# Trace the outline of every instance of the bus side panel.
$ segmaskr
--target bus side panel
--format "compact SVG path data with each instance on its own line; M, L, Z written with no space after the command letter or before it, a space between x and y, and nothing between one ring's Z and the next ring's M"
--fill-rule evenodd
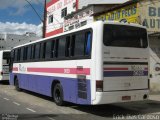
M90 86L90 80L86 80L87 86L87 98L85 99L79 98L78 95L78 82L77 78L68 78L60 77L50 76L32 75L25 74L11 73L10 76L10 84L13 85L14 85L14 76L17 75L19 82L19 84L20 88L35 92L41 94L52 97L52 90L51 92L52 82L55 80L59 80L63 88L64 97L64 101L66 101L79 104L89 104L91 103Z
M76 80L73 78L60 78L56 77L56 79L60 80L61 86L62 84L63 90L64 100L70 102L76 103L76 95L77 91L76 86L77 88L76 84Z
M78 92L77 99L77 104L81 104L86 105L84 104L89 105L91 105L91 81L90 80L86 80L86 99L84 95L80 96L79 94L81 93L78 91L76 92ZM78 83L78 80L77 81ZM78 84L77 83L77 85L78 85ZM78 89L78 86L77 87ZM84 92L84 91L83 90L83 92Z
M27 89L28 85L27 82L28 84L28 79L27 78L29 77L23 74L17 74L17 77L19 81L18 81L19 83L19 87L22 88Z
M9 81L10 85L14 85L14 73L10 72L9 77L10 75Z
M85 99L79 97L78 92L78 79L74 78L58 78L56 79L60 79L62 87L63 87L64 99L66 101L79 104L89 104L91 103L90 100L91 102L90 98L91 100L90 91L90 80L86 80L87 85L86 89L87 87L87 98Z

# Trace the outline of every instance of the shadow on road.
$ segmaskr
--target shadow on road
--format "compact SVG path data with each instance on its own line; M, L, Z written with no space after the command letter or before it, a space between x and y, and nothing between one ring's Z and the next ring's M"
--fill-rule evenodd
M62 107L70 107L70 108L78 110L84 112L88 114L104 117L112 117L118 115L125 115L123 116L132 115L139 115L155 113L160 112L160 101L148 100L147 101L137 102L121 103L114 104L100 105L88 106L90 105L78 105L70 103L68 103L64 106ZM49 101L53 101L54 100L50 97L49 97L32 92L24 90L22 91L24 92Z
M30 94L34 96L39 97L46 100L53 101L53 99L54 98L43 95L30 91L22 89L21 93L22 92L26 92L24 93Z
M159 101L147 100L149 101L137 102L124 103L112 104L103 105L87 106L71 106L72 108L85 112L96 115L103 117L112 117L117 115L121 115L125 116L130 115L138 115L149 114L157 112L160 112L160 101Z
M9 85L9 80L2 80L1 82L0 80L0 84L5 85Z

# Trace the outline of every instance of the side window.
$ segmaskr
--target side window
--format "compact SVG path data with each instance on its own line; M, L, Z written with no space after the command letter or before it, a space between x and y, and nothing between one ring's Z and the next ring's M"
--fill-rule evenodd
M53 15L51 15L48 17L48 21L49 25L51 23L53 23Z
M80 56L84 56L85 50L85 34L83 33L78 33L77 35L76 33L75 40L75 56L78 56L76 57Z
M46 54L46 42L42 43L41 44L41 50L40 54L41 58L43 58L44 59L46 55L45 52Z
M61 10L61 18L65 17L67 14L67 7Z
M17 59L17 61L20 61L21 49L22 48L18 48Z
M20 57L21 55L20 61L23 61L24 49L24 47L22 47L21 50L21 54Z
M24 48L24 58L22 59L27 60L28 52L28 46Z
M54 51L56 52L54 53L56 58L58 57L58 49L59 43L59 39L56 39L55 44Z
M87 55L87 56L91 54L91 50L92 38L91 32L86 32L86 40L85 51L85 55Z
M65 46L66 40L64 36L63 38L61 38L59 39L58 50L58 58L65 57Z
M54 58L56 53L55 49L56 50L55 48L56 44L54 43L56 43L54 39L52 42L51 40L51 58Z
M16 48L14 51L14 61L17 61L17 57L18 59L17 55L18 51Z
M66 42L65 53L66 58L67 57L71 56L70 48L71 50L70 46L71 47L70 45L71 41L70 40L70 36L67 36L66 38Z
M31 46L32 45L28 46L28 51L27 60L30 60L31 58Z
M72 35L70 43L70 54L71 54L70 56L80 57L81 56L90 56L91 52L92 40L92 35L90 31L86 31L88 32L83 32L77 33L73 35Z
M40 43L39 43L37 44L36 44L35 57L37 59L41 58L40 57Z
M11 61L13 62L14 61L15 51L16 50L12 50L11 53Z
M36 44L32 45L32 59L35 59L35 56L36 52L35 54L36 50L36 45L34 45Z
M51 57L52 50L51 52L52 41L48 41L46 44L46 50L45 54L46 56L44 57L48 58L52 58Z
M70 56L73 57L75 52L74 53L75 49L75 35L72 35L71 40L70 52Z

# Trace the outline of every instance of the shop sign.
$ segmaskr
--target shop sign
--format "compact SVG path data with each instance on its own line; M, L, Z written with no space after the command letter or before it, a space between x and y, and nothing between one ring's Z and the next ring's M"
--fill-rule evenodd
M96 20L111 21L115 21L124 22L135 23L139 23L139 16L138 18L139 14L139 9L137 8L137 4L133 4L128 6L109 12L106 13L99 16L95 16L95 20L98 21Z

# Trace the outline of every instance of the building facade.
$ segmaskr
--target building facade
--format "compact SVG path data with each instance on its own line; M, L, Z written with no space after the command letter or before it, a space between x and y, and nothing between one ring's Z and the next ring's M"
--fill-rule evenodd
M106 10L113 6L114 6L114 4L111 4L107 5L89 5L83 8L84 9L77 10L77 11L72 13L72 14L67 15L64 19L64 27L63 25L64 30L63 30L64 32L69 31L73 29L76 29L90 23L94 22L94 19L93 14Z
M64 25L65 18L67 15L77 11L82 8L89 5L90 4L101 5L103 6L105 4L110 5L117 4L121 4L129 0L102 0L104 1L96 0L48 0L46 7L47 15L46 22L45 37L47 37L61 33L67 30L63 27L67 25L65 23ZM91 9L88 14L90 14L94 11ZM75 19L80 19L81 16L80 16ZM85 14L84 12L83 16ZM87 17L86 18L87 20Z
M37 37L36 34L32 33L28 33L30 32L27 33L23 35L9 34L0 34L0 50L11 50L13 47L23 44L34 41L40 39L40 37Z

